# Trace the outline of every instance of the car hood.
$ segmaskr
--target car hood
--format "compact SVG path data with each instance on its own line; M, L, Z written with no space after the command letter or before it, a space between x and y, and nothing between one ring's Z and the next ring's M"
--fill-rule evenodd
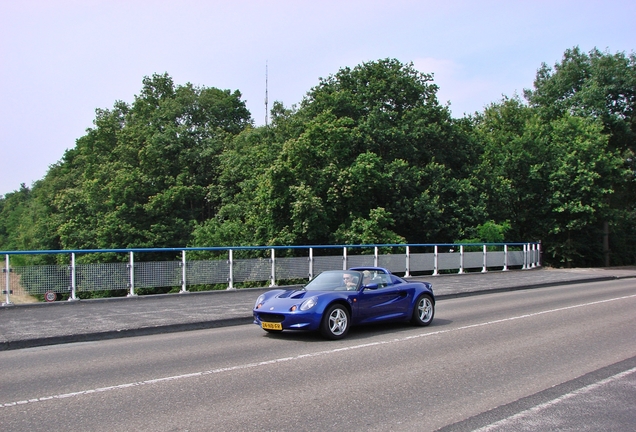
M289 290L280 290L265 298L263 302L263 309L272 310L288 310L293 305L300 305L302 302L311 297L316 297L320 299L325 297L330 298L336 296L341 296L332 291L306 291L302 289L293 289Z
M282 292L274 296L273 298L284 299L302 299L308 297L308 292L304 290L301 290L293 289L291 290L285 290Z

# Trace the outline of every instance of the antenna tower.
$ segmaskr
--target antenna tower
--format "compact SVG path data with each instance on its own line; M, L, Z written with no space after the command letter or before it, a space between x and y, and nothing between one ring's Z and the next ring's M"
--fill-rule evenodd
M266 72L265 81L266 86L265 87L265 126L268 127L268 69L267 60L266 63Z

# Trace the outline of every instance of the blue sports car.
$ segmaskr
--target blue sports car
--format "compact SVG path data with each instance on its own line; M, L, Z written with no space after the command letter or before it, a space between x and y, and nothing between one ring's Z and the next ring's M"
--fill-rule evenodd
M319 331L326 339L339 339L346 336L351 326L355 325L393 321L411 321L414 325L427 326L432 322L434 316L435 300L431 283L425 282L407 281L393 274L386 269L377 267L358 267L347 270L323 272L302 288L271 290L259 296L253 310L254 322L267 332L276 333L286 330L298 330Z

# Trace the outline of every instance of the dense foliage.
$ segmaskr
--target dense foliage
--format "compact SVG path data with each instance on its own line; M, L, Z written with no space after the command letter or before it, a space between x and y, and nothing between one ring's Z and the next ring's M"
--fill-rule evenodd
M238 91L175 85L167 74L144 78L141 92L130 105L117 101L111 110L97 110L94 125L32 189L25 186L0 198L0 250L307 244L444 243L467 240L544 241L544 262L554 265L605 265L611 254L611 264L635 263L636 201L634 147L636 135L636 56L595 51L584 53L574 47L553 67L541 65L532 89L524 91L525 100L508 96L472 116L456 119L438 102L433 77L390 58L339 70L313 87L297 107L287 108L277 102L271 111L272 121L268 127L255 127Z

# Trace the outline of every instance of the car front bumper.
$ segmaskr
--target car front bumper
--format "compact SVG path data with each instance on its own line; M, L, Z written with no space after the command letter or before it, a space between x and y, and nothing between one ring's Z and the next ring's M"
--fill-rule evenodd
M270 311L254 310L253 315L255 324L262 328L262 322L269 323L280 323L283 330L287 329L292 330L317 330L320 325L321 316L313 313L308 313L303 311L294 313L291 312L283 313L275 311Z

